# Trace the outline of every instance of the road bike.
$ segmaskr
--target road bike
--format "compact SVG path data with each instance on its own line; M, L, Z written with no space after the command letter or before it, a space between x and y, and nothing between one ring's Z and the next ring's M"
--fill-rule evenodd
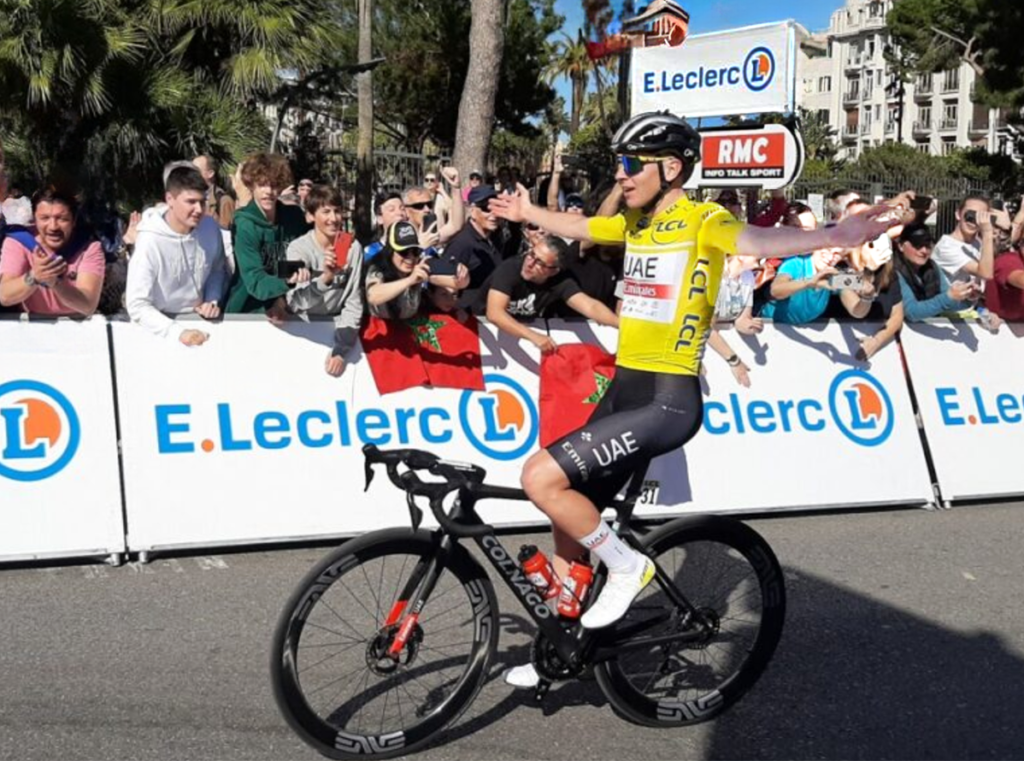
M523 490L485 484L486 471L477 465L443 460L427 451L408 449L382 451L370 444L364 448L367 489L377 464L383 464L392 482L406 494L412 527L379 530L345 542L310 571L283 609L274 636L270 667L276 702L293 731L322 754L339 760L359 757L390 758L416 751L434 740L468 708L481 689L498 646L499 607L488 571L459 540L471 537L539 629L530 653L541 680L533 695L541 701L553 683L574 679L590 669L615 712L627 720L653 727L679 727L707 720L727 709L754 685L772 658L786 618L784 577L774 553L759 533L737 520L707 515L679 518L644 533L630 524L647 463L634 472L623 499L607 504L617 512L613 528L627 543L655 561L656 576L620 621L607 629L589 630L558 616L524 574L515 557L475 511L481 499L527 500ZM431 531L419 528L424 516L416 498L426 498L439 527ZM589 600L596 598L606 574L599 566Z

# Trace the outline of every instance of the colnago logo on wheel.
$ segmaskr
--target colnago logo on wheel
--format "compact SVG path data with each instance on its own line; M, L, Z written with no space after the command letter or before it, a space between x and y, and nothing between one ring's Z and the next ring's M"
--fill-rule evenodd
M287 450L294 447L313 449L360 447L364 444L400 446L446 444L453 441L466 441L482 454L494 460L515 460L529 453L536 446L539 424L537 406L523 385L501 374L486 374L484 391L462 391L456 404L429 406L408 405L389 409L375 406L355 407L346 401L337 401L317 408L291 413L276 410L246 411L240 405L224 402L202 411L190 404L164 404L154 406L156 444L159 454L232 453L260 450Z
M795 433L814 433L835 429L854 444L865 447L879 446L890 438L894 425L894 414L892 401L884 386L870 374L862 370L852 369L840 373L833 379L825 399L797 398L741 400L738 394L730 393L726 401L707 401L704 408L704 430L713 435L782 435Z
M24 482L42 481L59 473L72 461L78 449L80 438L80 427L77 413L67 397L50 385L32 380L17 380L0 384L0 478Z

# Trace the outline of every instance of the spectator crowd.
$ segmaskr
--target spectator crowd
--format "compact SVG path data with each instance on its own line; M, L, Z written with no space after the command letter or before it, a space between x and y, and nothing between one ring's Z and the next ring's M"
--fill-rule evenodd
M265 152L247 158L224 184L216 160L206 155L166 166L162 201L122 221L83 205L76 195L51 187L29 190L0 171L0 309L51 317L125 313L140 327L167 340L198 348L210 339L201 322L174 319L187 314L212 322L227 314L261 314L275 324L317 316L334 318L334 340L323 369L338 377L368 315L387 320L409 320L424 311L482 315L504 332L533 343L544 353L558 351L554 340L532 321L549 317L582 317L614 327L623 287L622 248L567 241L542 229L498 220L489 204L502 193L514 193L522 180L516 170L505 167L492 178L473 170L465 182L452 166L425 173L423 185L377 196L374 207L377 230L372 240L358 242L350 231L349 207L340 189L304 178L296 182L287 159ZM797 325L828 319L867 320L882 327L860 341L859 359L868 359L894 340L904 323L944 316L975 318L992 331L1004 320L1024 321L1024 207L1013 216L1001 204L975 194L959 201L955 229L937 240L927 222L935 202L907 191L899 202L917 212L916 219L857 249L824 249L784 260L760 260L738 251L728 259L716 300L717 325L707 345L728 364L738 383L750 385L749 370L731 349L721 328L728 325L744 336L760 333L766 320ZM731 213L756 225L814 229L865 209L870 202L847 190L829 196L823 220L805 203L788 201L780 191L761 201L726 188L713 198ZM533 190L535 201L569 213L610 216L620 212L622 199L618 184L581 194L567 177L557 156L548 177Z

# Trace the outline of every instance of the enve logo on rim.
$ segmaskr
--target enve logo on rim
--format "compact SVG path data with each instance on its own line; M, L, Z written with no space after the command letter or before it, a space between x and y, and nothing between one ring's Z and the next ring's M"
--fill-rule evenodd
M74 408L64 395L49 385L35 381L19 380L0 385L0 476L16 481L31 482L44 480L57 474L68 465L76 453L80 439L80 424Z
M493 374L484 375L486 391L466 391L462 394L459 405L459 416L462 428L469 442L481 453L496 460L515 460L525 455L534 447L538 434L539 418L536 406L523 386L510 378Z

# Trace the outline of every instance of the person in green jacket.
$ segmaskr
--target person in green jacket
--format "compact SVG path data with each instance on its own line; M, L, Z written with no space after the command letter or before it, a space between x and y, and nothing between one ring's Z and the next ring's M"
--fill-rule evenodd
M266 313L272 320L281 321L286 317L285 295L290 287L311 274L301 271L286 279L278 276L278 264L286 260L286 251L289 244L310 230L302 208L285 204L278 200L281 192L293 183L291 170L286 158L277 154L259 153L245 160L241 178L253 196L251 202L236 212L234 220L234 245L235 269L229 288L225 313Z

